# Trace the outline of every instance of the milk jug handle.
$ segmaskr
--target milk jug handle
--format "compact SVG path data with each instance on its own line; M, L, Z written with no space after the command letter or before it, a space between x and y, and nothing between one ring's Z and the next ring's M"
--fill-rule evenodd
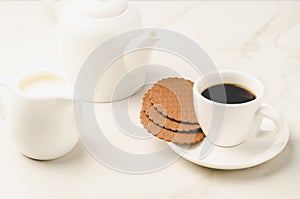
M0 97L0 118L5 121L6 121L6 115L7 117L6 110L4 103L4 99L5 97L1 92ZM4 88L10 91L12 90L13 84L13 80L4 78L0 78L0 87Z

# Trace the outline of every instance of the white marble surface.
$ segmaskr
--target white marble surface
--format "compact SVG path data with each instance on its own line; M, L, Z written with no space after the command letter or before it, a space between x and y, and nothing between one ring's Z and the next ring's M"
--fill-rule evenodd
M266 100L281 111L288 123L291 133L290 142L283 152L271 161L253 168L235 171L224 171L208 169L193 164L183 159L179 160L170 166L157 172L143 175L135 175L116 172L102 165L93 159L83 148L80 144L70 153L62 158L53 161L43 162L30 160L19 153L12 142L4 122L0 126L1 137L0 142L0 183L1 187L0 198L144 198L266 198L299 198L300 176L299 172L300 164L300 138L299 133L300 125L298 116L300 96L299 88L300 76L300 1L199 1L175 1L151 2L135 1L134 3L141 12L145 26L167 28L181 32L202 44L221 69L234 69L247 72L256 76L263 81L267 89ZM55 38L55 22L46 16L44 8L40 1L33 2L27 1L0 1L0 71L1 77L12 77L23 71L33 68L58 67ZM104 111L110 112L109 108L97 104L96 109L99 114ZM138 143L135 147L141 147Z

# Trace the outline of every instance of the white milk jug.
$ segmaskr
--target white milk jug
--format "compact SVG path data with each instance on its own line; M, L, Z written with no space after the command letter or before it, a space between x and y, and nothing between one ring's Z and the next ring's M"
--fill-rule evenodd
M60 157L71 151L78 141L78 137L74 120L73 113L72 86L70 82L59 73L51 71L34 71L12 81L7 82L0 79L0 85L9 88L12 92L11 98L4 107L4 100L3 95L0 99L0 110L2 118L7 122L9 132L12 136L15 143L21 153L30 158L41 160L48 160Z

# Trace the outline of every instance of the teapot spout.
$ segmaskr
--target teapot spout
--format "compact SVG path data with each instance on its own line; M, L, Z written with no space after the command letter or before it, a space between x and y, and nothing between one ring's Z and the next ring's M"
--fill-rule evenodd
M151 48L155 46L156 42L158 42L161 38L159 30L151 29L147 30L144 30L146 31L141 34L136 36L128 42L124 49L123 53L129 52L133 50L142 49L147 49Z
M44 14L45 16L51 24L57 25L55 24L57 23L59 18L65 7L66 7L74 0L63 0L59 1L51 0L43 0L43 4Z

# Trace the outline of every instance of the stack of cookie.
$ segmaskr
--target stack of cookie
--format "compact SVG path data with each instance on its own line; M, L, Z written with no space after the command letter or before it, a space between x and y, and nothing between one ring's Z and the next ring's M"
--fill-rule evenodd
M153 87L148 90L143 97L142 108L140 115L141 122L145 129L152 134L163 140L179 144L193 144L201 141L205 137L198 122L195 114L193 102L193 93L192 89L193 85L192 81L174 77L161 80L154 84Z

